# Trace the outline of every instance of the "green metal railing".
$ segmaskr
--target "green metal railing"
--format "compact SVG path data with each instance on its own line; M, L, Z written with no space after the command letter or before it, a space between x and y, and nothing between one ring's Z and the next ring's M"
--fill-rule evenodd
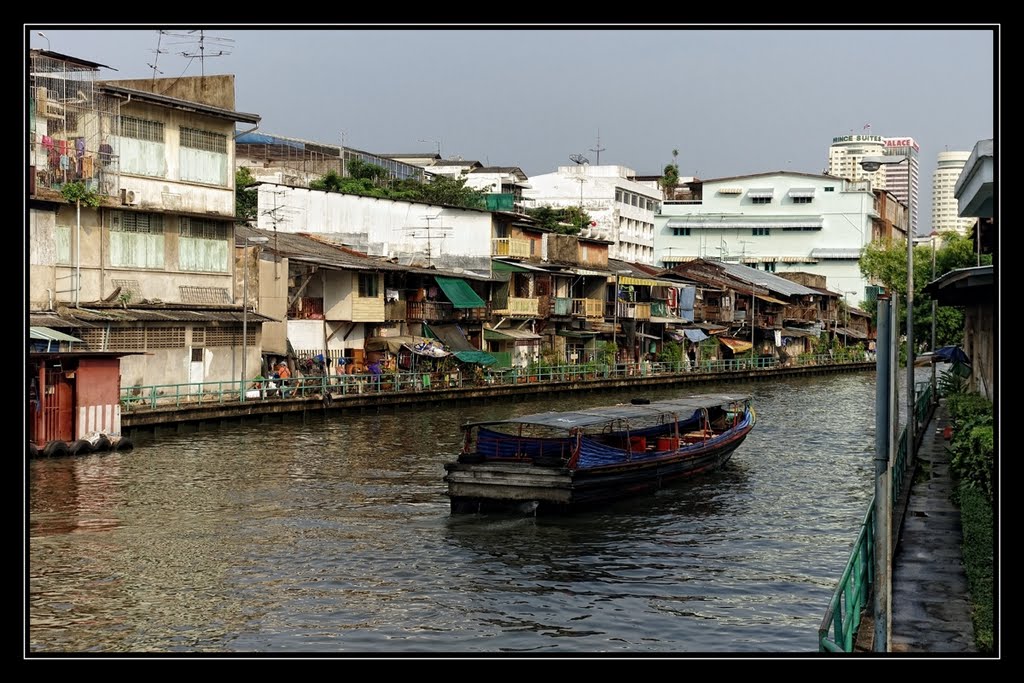
M873 576L874 554L873 549L875 496L872 496L868 510L847 564L819 628L819 651L838 652L853 652L854 638L869 597ZM890 469L891 475L890 501L894 512L899 501L910 467L907 461L907 427L903 428L898 441L897 450ZM915 408L919 433L925 429L931 398L931 384L921 382L915 388Z
M319 375L294 377L284 381L267 379L251 380L247 383L245 401L260 401L301 397L374 393L393 393L512 384L567 382L661 376L710 375L752 370L769 370L782 367L777 358L766 357L703 361L695 366L686 361L672 363L652 362L608 365L596 363L552 366L510 367L491 366L480 373L458 370L447 372L388 372L383 374ZM173 407L210 403L221 404L241 402L242 381L237 380L124 387L119 394L123 411L142 408ZM786 362L787 367L840 365L867 360L864 356L853 356L839 360L826 355L796 358Z
M870 589L873 582L874 554L874 498L863 521L851 555L845 567L837 589L833 594L826 614L818 629L819 651L838 652L852 652L864 608L871 593Z

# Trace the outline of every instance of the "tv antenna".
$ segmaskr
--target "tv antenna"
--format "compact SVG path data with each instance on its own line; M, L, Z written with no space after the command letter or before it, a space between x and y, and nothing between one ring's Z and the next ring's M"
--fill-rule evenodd
M597 145L595 148L591 148L588 150L596 153L596 164L600 166L600 152L606 150L600 144L600 129L598 129L597 134Z
M160 47L163 37L166 32L163 30L158 30L158 41L156 49L151 51L155 54L154 56L152 64L147 63L147 66L153 68L153 80L155 80L158 73L161 74L164 72L158 70L157 65L160 54L166 54L167 50L161 50Z
M431 225L431 221L436 220L441 220L442 216L440 214L433 216L421 216L422 219L426 221L426 226L413 226L404 228L405 230L414 231L423 231L419 233L415 232L410 232L410 237L415 239L426 238L426 248L425 253L428 267L431 265L433 253L432 246L433 233L437 233L442 240L451 232L451 228L446 228L442 226L435 227Z
M211 36L207 36L204 30L193 30L183 34L167 34L189 39L178 44L190 44L198 41L191 51L187 50L179 54L190 59L198 58L201 66L201 76L205 76L205 59L215 57L223 56L231 54L229 49L235 41L228 38Z
M437 140L433 139L418 139L418 142L423 143L434 143L436 146L436 153L438 157L441 157L441 144L442 140L438 139Z

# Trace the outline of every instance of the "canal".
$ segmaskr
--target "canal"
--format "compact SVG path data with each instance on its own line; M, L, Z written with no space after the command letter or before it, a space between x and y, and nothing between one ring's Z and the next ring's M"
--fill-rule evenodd
M872 493L874 372L644 391L651 400L707 391L752 392L759 423L723 470L644 498L569 517L449 515L442 466L458 452L461 422L626 401L637 393L607 393L395 411L207 427L137 441L135 451L28 461L28 648L31 653L306 653L387 655L405 653L635 654L816 652L817 628L846 562Z

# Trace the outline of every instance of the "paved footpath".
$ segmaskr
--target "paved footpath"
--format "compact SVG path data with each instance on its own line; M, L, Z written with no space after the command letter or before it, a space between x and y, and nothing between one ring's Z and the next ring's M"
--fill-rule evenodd
M914 653L976 653L967 582L962 555L962 531L959 511L950 499L953 488L949 470L950 456L941 432L951 421L943 401L938 407L922 439L917 456L917 474L911 488L901 534L895 547L892 581L892 602L891 651Z

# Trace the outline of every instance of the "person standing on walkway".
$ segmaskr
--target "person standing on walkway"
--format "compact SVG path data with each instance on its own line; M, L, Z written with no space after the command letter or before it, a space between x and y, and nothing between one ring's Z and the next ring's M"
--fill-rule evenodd
M282 362L277 365L277 370L279 378L279 384L282 398L287 398L290 393L290 387L289 389L291 373L286 363Z

